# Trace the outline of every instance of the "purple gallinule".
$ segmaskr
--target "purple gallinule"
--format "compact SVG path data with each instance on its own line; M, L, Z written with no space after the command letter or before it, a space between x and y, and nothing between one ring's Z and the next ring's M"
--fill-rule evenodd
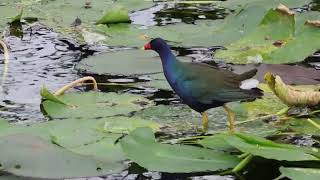
M201 113L203 122L203 128L205 132L208 130L208 117L205 111L212 108L223 106L229 116L230 131L234 131L234 113L224 104L233 101L238 101L249 100L260 97L263 95L262 91L255 86L253 87L246 87L245 82L256 74L257 70L254 69L239 75L232 72L214 67L203 63L185 62L179 61L172 53L167 43L162 38L157 38L152 40L144 46L144 50L155 50L160 56L162 63L164 75L171 87L182 100L186 104L195 111Z

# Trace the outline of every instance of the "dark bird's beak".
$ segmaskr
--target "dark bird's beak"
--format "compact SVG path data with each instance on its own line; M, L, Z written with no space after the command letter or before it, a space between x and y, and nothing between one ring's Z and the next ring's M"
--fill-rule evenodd
M150 50L151 48L151 47L150 43L147 43L146 45L145 43L144 50Z

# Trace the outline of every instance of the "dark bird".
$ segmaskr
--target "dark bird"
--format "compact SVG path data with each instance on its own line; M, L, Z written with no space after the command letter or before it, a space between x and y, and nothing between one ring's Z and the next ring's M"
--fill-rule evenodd
M256 74L257 70L254 69L239 75L227 70L220 69L203 63L185 62L179 61L172 53L167 43L162 38L157 38L152 40L144 46L144 50L154 50L159 54L162 62L163 71L166 78L171 87L182 100L188 106L202 115L203 130L206 132L208 129L208 117L205 111L212 108L223 106L229 116L230 131L234 131L234 113L224 104L233 101L238 101L251 100L263 96L263 93L260 89L256 88L257 82L254 87L245 87L250 78Z

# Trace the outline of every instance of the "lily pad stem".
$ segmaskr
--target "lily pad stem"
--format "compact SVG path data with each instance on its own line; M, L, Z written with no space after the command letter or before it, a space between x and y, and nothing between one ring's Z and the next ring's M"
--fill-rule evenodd
M248 154L237 166L232 169L232 172L235 173L236 173L240 171L246 167L248 163L252 160L253 156L253 155L248 153Z
M320 125L312 120L308 118L307 121L308 122L320 130Z
M8 69L9 59L9 52L8 48L6 44L3 40L0 40L0 45L2 46L4 53L4 69L2 74L1 87L2 87L5 82L5 80L7 76Z
M9 60L9 52L8 48L6 44L3 40L0 40L0 45L2 46L4 53L4 64L8 64Z
M70 89L81 85L86 81L90 80L93 81L93 88L96 92L98 89L97 83L96 81L93 77L89 76L87 76L82 78L81 78L74 81L66 85L54 93L55 96L59 96L64 94L64 92Z

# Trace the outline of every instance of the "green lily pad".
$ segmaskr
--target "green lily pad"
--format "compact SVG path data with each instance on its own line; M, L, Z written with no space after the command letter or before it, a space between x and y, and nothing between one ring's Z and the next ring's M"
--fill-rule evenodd
M309 56L310 56L319 49L320 45L320 41L314 41L315 38L320 38L320 27L315 26L306 24L296 36L283 47L273 52L268 56L264 62L276 64L280 63L290 63L302 61Z
M212 136L208 137L198 141L197 143L207 148L208 148L221 151L227 151L235 149L233 148L235 147L231 145L226 142L224 138L229 135L227 135L222 133L220 134L216 134Z
M247 153L254 155L263 157L269 159L281 160L292 161L313 161L311 160L319 161L320 159L312 155L307 152L302 148L297 146L286 144L279 144L263 138L252 135L245 134L241 133L234 133L233 135L227 136L223 139L230 145L235 147L241 151Z
M236 157L226 154L217 152L210 150L192 146L179 145L175 145L161 144L156 142L155 138L151 129L147 128L138 128L120 141L121 146L124 152L130 159L139 164L139 165L152 171L171 172L197 172L214 171L226 169L234 167L239 161Z
M83 92L69 93L58 97L69 105L65 105L48 100L47 100L42 103L44 111L52 118L86 118L93 119L117 115L125 115L131 112L135 111L140 110L145 107L152 105L152 102L147 99L137 95L129 94L106 93L96 92Z
M124 51L120 51L101 54L89 57L84 59L76 65L75 69L83 73L97 74L102 75L100 74L115 75L127 75L125 76L134 75L138 75L154 73L162 72L162 68L161 61L157 54L151 51L135 50L126 50Z
M158 123L150 121L151 120L145 120L140 118L134 117L128 118L130 117L122 117L116 116L118 117L111 117L105 122L104 127L103 126L104 131L112 133L120 133L127 134L137 128L142 127L148 127L152 129L155 132L160 130L160 126Z
M249 1L243 0L226 0L228 1L217 2L217 4L223 7L234 9L239 9L244 8L250 4L257 4L262 5L268 8L271 8L276 6L280 4L280 3L285 5L291 8L300 7L304 6L302 5L307 5L313 1L311 0L275 0L271 1L267 0L253 0Z
M96 24L103 24L120 23L126 23L130 22L129 13L127 9L121 6L115 6L108 10L108 11L102 18L98 20Z
M265 16L258 27L250 34L236 42L226 46L227 50L221 50L217 52L215 56L218 58L224 59L229 62L236 63L259 63L263 60L264 61L263 57L267 54L279 48L273 44L277 41L283 42L292 37L294 34L295 23L293 15L286 14L277 10L271 9Z
M172 91L172 89L166 79L163 73L161 72L162 73L158 73L149 75L147 76L153 80L146 82L142 84L141 85L141 86L146 87L150 87L158 89L167 90ZM140 84L139 85L140 87Z
M99 131L105 120L101 119L97 120L89 119L69 119L65 120L53 123L49 131L51 137L53 142L58 145L69 149L74 147L85 146L89 144L93 144L108 136L109 135L100 131Z
M35 136L40 137L48 142L56 144L62 147L82 155L87 155L93 158L100 159L104 159L110 162L121 162L126 159L119 146L115 144L116 140L121 137L121 134L115 134L107 133L102 131L104 124L110 119L106 118L103 118L98 120L88 119L74 119L58 120L35 124L25 127L26 126L11 125L7 128L0 131L0 137L17 134L23 134ZM127 126L124 122L121 126ZM113 128L121 128L116 126Z
M316 180L320 179L320 169L310 168L304 168L286 167L280 167L281 176L278 178L276 179L280 179L281 177L285 177L289 178L293 180L299 180L303 179L308 180Z
M156 26L145 29L138 25L121 24L109 25L111 26L100 25L95 27L95 31L106 35L105 43L109 45L120 46L142 47L147 41L140 38L143 33L152 38L161 37L166 40L168 40L170 44L187 47L196 46L209 46L224 45L232 42L251 32L259 23L265 12L265 8L260 6L251 6L245 9L244 9L237 13L230 15L224 20L218 20L212 21L206 20L196 21L195 25L191 24L178 23L176 24L164 26Z
M17 135L4 136L0 138L0 147L1 155L0 153L1 165L2 165L1 170L15 175L27 177L44 178L56 178L56 179L81 177L100 176L122 171L126 167L121 163L113 162L109 162L101 160L97 160L90 157L81 155L74 153L52 144L38 137L25 134L15 134Z
M307 122L307 119L305 118L299 118L293 117L287 120L286 120L282 126L283 131L287 131L287 130L296 132L297 134L312 135L318 136L320 133L320 129L311 124L312 123ZM320 118L312 118L312 119L315 123L320 124Z

